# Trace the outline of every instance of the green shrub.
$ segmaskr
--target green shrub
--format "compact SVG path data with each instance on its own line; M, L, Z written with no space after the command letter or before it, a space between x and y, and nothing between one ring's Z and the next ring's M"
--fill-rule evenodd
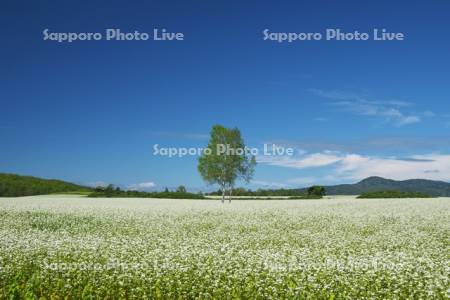
M307 191L308 195L309 196L320 197L320 198L325 195L325 188L321 186L315 185L310 187L309 187Z

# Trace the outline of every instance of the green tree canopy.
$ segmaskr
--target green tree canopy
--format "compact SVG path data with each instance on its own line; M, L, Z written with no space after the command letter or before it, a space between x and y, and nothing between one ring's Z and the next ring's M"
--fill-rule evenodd
M326 189L321 186L316 185L314 186L310 186L312 187L308 188L308 195L311 196L324 196L326 191L324 190Z
M219 125L214 125L211 131L209 143L199 158L198 169L201 176L208 184L218 184L222 192L222 203L228 190L232 191L236 180L241 179L247 182L251 181L256 163L255 157L248 154L239 129L235 128L229 129ZM229 200L231 203L231 194Z
M176 192L182 193L186 193L187 191L185 187L186 186L181 185L177 188Z

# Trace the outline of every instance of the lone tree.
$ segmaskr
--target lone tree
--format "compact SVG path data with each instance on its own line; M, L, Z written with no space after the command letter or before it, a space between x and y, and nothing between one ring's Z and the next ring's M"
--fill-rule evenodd
M307 192L309 196L319 196L321 197L325 195L326 193L325 188L321 186L315 185L308 188Z
M177 188L176 192L181 193L186 193L187 191L185 187L186 186L181 185Z
M229 201L231 204L231 195L236 180L241 179L247 182L251 181L256 163L255 157L247 154L245 145L238 128L229 129L219 125L214 125L210 134L210 139L208 145L204 150L199 158L198 169L201 176L208 184L218 184L222 193L222 203L224 202L227 191L229 192Z

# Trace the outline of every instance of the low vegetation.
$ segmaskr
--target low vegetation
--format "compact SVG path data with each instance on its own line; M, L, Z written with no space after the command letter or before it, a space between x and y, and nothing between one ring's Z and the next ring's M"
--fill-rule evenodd
M287 198L289 199L293 199L291 200L300 199L298 200L305 199L321 199L324 197L321 195L301 195L303 196L299 195L301 196L291 196Z
M11 174L4 174L0 173L0 197L14 197L40 195L55 194L80 195L96 198L100 197L109 198L128 198L132 197L137 198L160 198L183 199L205 199L206 197L201 193L189 193L184 186L180 186L174 191L165 190L158 192L148 192L132 190L123 190L118 187L111 185L104 187L91 188L59 180L51 180L28 176L23 176ZM230 191L235 200L244 195L248 200L279 199L320 199L325 193L325 188L318 186L314 186L304 190L292 189L269 189L265 190L261 189L254 191L242 188L236 188ZM208 196L222 196L223 190L206 194Z
M90 188L59 180L44 179L28 176L23 176L12 174L0 173L0 197L14 197L38 195L42 195L60 193L87 193L91 191Z
M309 193L303 190L293 189L286 189L282 188L278 189L261 189L253 190L242 188L236 188L232 190L232 195L235 196L259 197L303 197ZM205 195L215 196L219 196L222 194L221 190L208 193Z
M201 193L196 194L187 192L185 188L181 186L175 191L170 191L167 189L162 192L147 192L131 190L122 190L118 187L114 187L112 184L104 188L102 187L97 187L93 192L88 195L88 197L117 198L159 198L182 199L206 199Z
M325 188L315 185L317 186L312 186L304 190L292 189L260 189L253 191L249 189L240 188L236 188L231 191L231 194L236 197L246 197L245 199L263 200L268 199L274 200L279 199L298 199L321 199L326 193ZM212 196L220 196L223 192L219 190L214 192L208 193L205 195Z
M429 195L424 193L418 192L409 192L390 190L386 190L388 191L377 191L364 193L357 197L358 198L430 198L433 197Z
M322 199L323 197L326 193L325 188L324 188L321 186L316 185L309 187L307 190L307 194L303 195L294 196L290 196L289 199Z

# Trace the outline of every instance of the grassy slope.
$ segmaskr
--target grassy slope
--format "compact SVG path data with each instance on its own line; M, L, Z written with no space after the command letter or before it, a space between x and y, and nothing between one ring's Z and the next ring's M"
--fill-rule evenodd
M12 174L0 173L0 197L10 197L25 196L38 195L74 192L85 193L90 191L90 188L59 180L45 179L29 176L23 176Z

